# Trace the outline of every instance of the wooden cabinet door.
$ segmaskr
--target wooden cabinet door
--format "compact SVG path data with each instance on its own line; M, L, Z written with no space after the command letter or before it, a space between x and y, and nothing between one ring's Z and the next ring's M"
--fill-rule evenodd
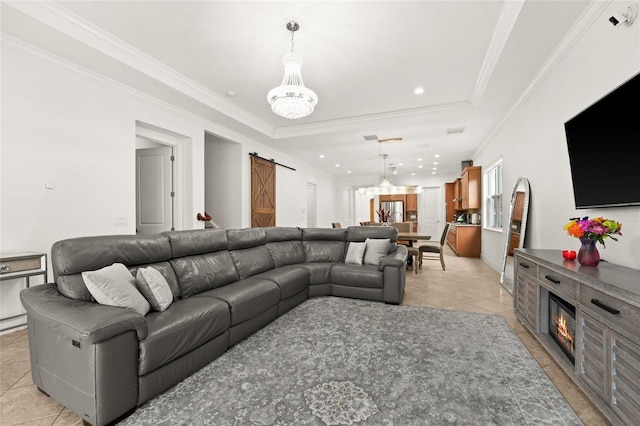
M455 183L453 182L445 183L445 208L446 222L454 222L454 201L453 201L455 197L454 193L454 189Z
M406 196L405 211L416 211L418 210L417 205L417 194L407 194Z
M470 208L469 205L469 175L468 168L466 168L461 177L461 206L462 210L466 210Z
M458 178L454 183L454 197L455 201L453 205L454 211L461 210L462 208L462 189L461 178Z

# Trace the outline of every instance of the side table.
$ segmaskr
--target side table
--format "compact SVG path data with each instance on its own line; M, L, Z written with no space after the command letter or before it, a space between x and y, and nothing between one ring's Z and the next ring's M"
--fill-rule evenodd
M30 287L31 283L31 278L37 276L43 276L43 282L46 283L48 275L47 266L47 254L34 252L17 252L13 253L0 253L0 281L4 281L22 279L26 279L26 287ZM16 315L12 315L5 317L0 317L0 321L4 321L26 316L25 312ZM26 325L26 322L20 324L14 325L0 329L0 332ZM19 299L16 303L20 304Z

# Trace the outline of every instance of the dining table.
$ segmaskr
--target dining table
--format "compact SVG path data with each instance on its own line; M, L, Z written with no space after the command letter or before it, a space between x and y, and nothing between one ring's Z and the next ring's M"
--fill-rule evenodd
M413 246L413 242L415 241L426 240L430 240L431 236L430 235L418 232L400 232L399 230L398 234L398 238L396 238L400 241L407 241L409 242L409 246Z

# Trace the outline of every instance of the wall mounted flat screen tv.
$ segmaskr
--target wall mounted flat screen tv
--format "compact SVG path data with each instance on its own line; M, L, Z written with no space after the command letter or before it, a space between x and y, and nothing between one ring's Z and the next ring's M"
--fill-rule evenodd
M570 164L576 209L629 206L640 206L640 156L636 154L640 146L640 72L577 115L564 123Z

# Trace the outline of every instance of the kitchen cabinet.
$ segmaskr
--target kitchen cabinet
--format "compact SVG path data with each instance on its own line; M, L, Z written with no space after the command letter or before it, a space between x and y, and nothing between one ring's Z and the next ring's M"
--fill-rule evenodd
M478 225L459 225L455 223L450 223L449 230L447 237L447 243L456 254L461 257L472 257L479 258L481 250L481 227Z
M408 211L416 211L418 210L417 203L417 194L406 194L405 210Z
M481 207L481 166L469 166L464 169L461 176L461 210L478 209Z
M445 222L453 222L455 219L454 201L453 200L455 196L454 191L455 182L446 182L445 185Z
M581 267L578 263L564 260L560 250L516 249L515 257L514 311L518 319L565 372L613 425L636 425L640 424L640 342L640 289L637 285L638 271L606 262L599 264L597 268ZM558 296L575 309L575 335L574 360L570 359L551 336L550 329L549 305L553 295Z
M457 178L454 182L454 201L453 205L454 211L457 211L462 210L462 198L461 191L462 193L461 186L461 178Z

